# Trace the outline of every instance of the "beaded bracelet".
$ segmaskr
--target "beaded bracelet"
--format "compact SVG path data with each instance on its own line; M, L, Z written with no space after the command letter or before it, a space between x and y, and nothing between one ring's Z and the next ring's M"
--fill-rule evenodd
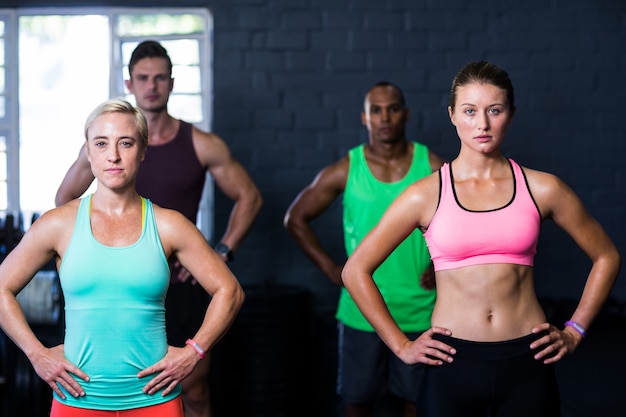
M587 332L584 327L580 324L576 322L570 320L565 322L565 326L569 326L571 327L580 334L584 337L586 336Z
M200 357L202 359L204 359L206 355L205 351L198 343L191 339L186 340L186 345L188 345L192 347Z

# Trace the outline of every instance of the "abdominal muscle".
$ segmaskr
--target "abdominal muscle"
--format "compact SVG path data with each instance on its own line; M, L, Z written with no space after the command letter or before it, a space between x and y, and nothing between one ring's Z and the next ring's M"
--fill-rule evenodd
M530 334L533 327L546 321L545 315L537 299L534 289L532 267L512 264L489 264L478 265L436 272L437 298L432 317L432 325L447 328L452 332L452 337L479 342L492 342L510 340Z

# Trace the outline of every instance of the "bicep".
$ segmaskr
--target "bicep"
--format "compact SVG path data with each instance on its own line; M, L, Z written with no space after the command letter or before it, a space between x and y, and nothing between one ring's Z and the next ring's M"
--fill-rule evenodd
M22 238L20 242L7 256L0 265L0 280L2 288L7 288L15 294L19 292L49 260L54 257L56 253L56 239L61 233L55 230L45 223L46 219L40 218L31 227Z
M308 186L300 193L291 206L288 211L288 215L292 219L310 220L317 217L326 210L338 195L339 194L330 190L312 186Z
M575 194L573 190L560 180L554 177L547 182L547 191L542 194L542 203L539 208L545 213L545 217L551 219L570 236L591 259L594 259L613 245L610 239L600 224L588 211L579 197Z
M307 221L315 218L322 214L334 201L343 191L346 183L347 169L340 165L335 165L324 169L317 175L313 182L303 189L293 202L289 208L286 215L286 221Z
M208 169L217 185L226 196L232 200L237 200L242 196L247 195L252 193L256 193L257 188L251 178L239 162L233 159L230 155L226 158Z
M257 195L258 191L256 186L247 172L243 167L232 155L226 144L221 138L216 135L199 131L195 128L193 132L194 138L194 144L199 161L212 176L216 184L227 197L232 200L238 200L247 196L251 197Z
M159 234L167 258L176 258L181 264L208 293L213 294L221 286L233 277L231 272L223 261L210 246L202 234L195 225L179 213L171 211L161 211L157 218Z

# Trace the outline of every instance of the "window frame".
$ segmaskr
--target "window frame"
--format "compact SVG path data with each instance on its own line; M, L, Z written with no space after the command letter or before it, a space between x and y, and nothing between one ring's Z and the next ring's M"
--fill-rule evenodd
M213 112L213 56L212 51L213 29L213 18L209 9L197 7L162 8L110 7L105 8L95 7L78 7L28 8L16 8L0 9L0 18L5 24L5 41L6 117L0 119L0 135L5 135L7 139L7 213L17 214L21 212L20 202L19 135L19 63L18 59L19 39L19 20L21 16L56 15L70 16L91 15L100 15L108 17L110 50L109 63L109 97L123 97L128 94L124 82L124 68L127 64L122 61L122 43L151 39L162 41L184 39L192 39L198 42L199 47L200 87L201 109L202 120L193 124L204 131L211 131ZM123 15L149 15L151 14L194 14L202 16L205 23L205 30L201 33L174 35L144 35L138 36L118 35L117 30L119 17ZM213 235L213 210L214 182L207 172L207 179L198 215L198 226L209 241Z
M20 201L19 182L15 182L15 178L19 179L19 100L17 59L18 55L17 23L18 19L17 14L14 10L6 9L0 9L0 20L4 21L5 29L3 38L4 47L5 90L3 94L5 98L5 117L0 118L0 136L6 137L6 157L7 171L6 175L7 187L7 202L6 213L17 215L20 211Z

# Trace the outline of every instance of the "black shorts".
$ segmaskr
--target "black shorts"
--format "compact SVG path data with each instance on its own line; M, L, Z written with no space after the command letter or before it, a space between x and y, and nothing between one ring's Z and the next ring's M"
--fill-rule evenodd
M349 327L340 322L338 326L339 332L339 366L337 378L337 392L347 404L365 404L375 402L381 395L388 392L409 402L415 402L416 393L425 368L424 364L408 365L403 362L389 349L375 332L360 331ZM416 339L422 333L416 332L405 333L412 340Z
M423 383L418 395L418 415L444 417L560 417L560 401L554 365L546 365L540 360L533 359L534 352L529 347L532 342L546 334L542 333L530 335L509 341L497 342L477 342L462 340L437 334L432 337L453 347L457 350L452 363L445 363L440 366L427 366Z
M166 332L169 346L184 347L187 339L193 338L203 322L209 303L210 297L204 288L194 280L190 278L186 281L181 283L170 283L165 301Z

